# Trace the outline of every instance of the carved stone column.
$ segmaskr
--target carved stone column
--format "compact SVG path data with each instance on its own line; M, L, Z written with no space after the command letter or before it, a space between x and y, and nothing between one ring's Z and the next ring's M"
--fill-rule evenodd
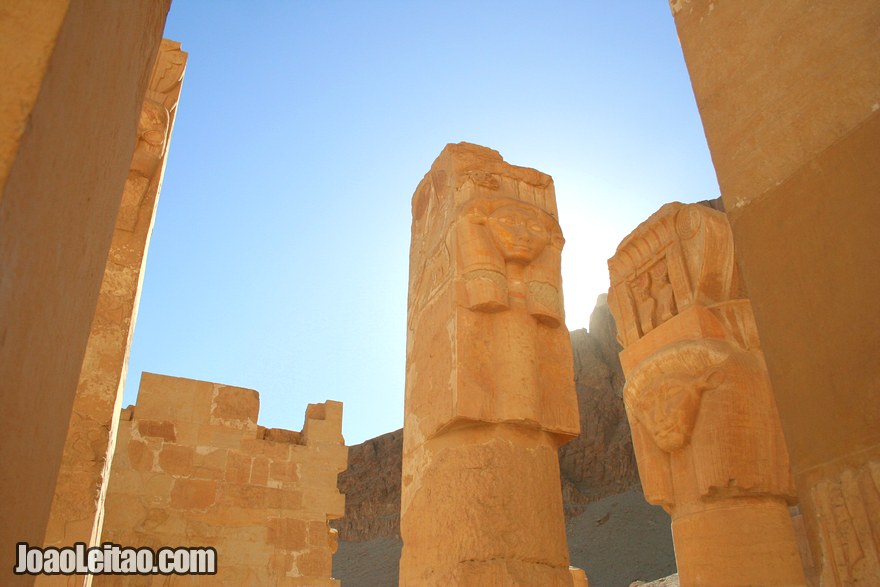
M736 241L737 259L749 291L789 452L812 557L822 587L874 587L880 584L880 326L880 241L876 232L880 221L880 2L874 0L771 2L762 0L670 0L672 12L721 191Z
M608 302L617 322L622 346L621 361L627 380L624 397L643 487L649 502L661 505L670 513L680 579L683 586L803 585L804 576L788 507L795 499L787 452L749 301L744 294L735 262L732 236L725 214L701 205L666 204L623 241L609 264L612 284Z
M401 521L403 548L400 566L400 586L572 585L565 535L557 449L580 432L569 335L564 323L560 270L563 239L558 223L553 184L549 175L505 163L496 151L463 143L446 147L418 187L412 201L413 216L410 273Z
M180 48L180 44L163 38L140 114L137 143L126 182L79 380L44 542L48 546L68 546L76 542L95 545L100 536L106 487L115 443L131 338L135 322L146 256L187 56ZM57 582L64 578L43 576L38 582Z

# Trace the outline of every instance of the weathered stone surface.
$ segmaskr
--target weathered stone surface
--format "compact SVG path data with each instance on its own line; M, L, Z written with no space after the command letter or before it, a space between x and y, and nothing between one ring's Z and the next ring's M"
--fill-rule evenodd
M217 548L218 574L211 579L224 584L280 584L337 587L339 582L331 579L332 554L336 551L336 532L327 525L329 520L343 515L345 497L337 492L337 474L346 466L347 450L341 437L342 405L333 401L308 406L304 428L309 434L257 426L259 403L257 391L144 373L136 407L126 409L122 417L106 503L103 540L125 545L205 545ZM165 577L158 575L126 579L125 584L164 585ZM116 585L119 578L101 575L94 579L96 585ZM177 420L166 405L187 404ZM140 419L143 410L149 418Z
M338 530L340 539L344 541L365 541L380 537L399 537L403 430L401 429L366 441L361 444L350 447L348 469L339 475L339 491L346 496L345 516L332 522L332 526Z
M631 583L629 587L679 587L680 585L678 574L677 573L654 581L647 582L643 581L636 581Z
M609 496L585 505L583 512L567 521L566 531L571 563L585 570L595 586L614 586L627 585L634 580L664 577L676 571L669 517L660 507L647 504L640 490L636 488L621 494ZM398 583L398 566L402 544L399 539L381 537L359 542L341 542L339 550L334 557L334 576L342 580L343 584L361 587L385 587Z
M560 464L566 519L578 515L588 503L638 487L639 481L629 425L626 417L622 398L623 376L618 356L619 348L614 324L604 293L599 299L591 317L590 332L579 330L571 333L575 377L581 432L577 438L560 448ZM350 447L348 470L339 475L339 490L347 496L345 517L331 523L338 530L342 541L365 541L380 537L399 537L402 430L398 430Z
M631 435L622 400L623 375L617 354L620 347L616 340L616 330L604 295L599 298L591 317L590 331L578 330L571 333L581 433L577 438L560 449L560 463L567 518L577 515L586 504L606 496L620 493L640 484L633 450Z
M666 204L623 241L609 264L611 276L610 306L620 328L621 362L627 377L624 399L645 494L649 501L663 506L671 514L679 574L683 585L799 585L805 582L788 506L795 499L787 452L749 301L745 299L734 258L733 238L725 215L703 205Z
M0 567L12 569L17 541L38 545L44 540L81 371L127 172L130 166L142 103L171 1L105 4L60 0L51 2L4 2L0 19L0 65L4 78L0 95L0 265L3 285L0 289L0 314L3 324L0 339L0 394L4 399L3 424L0 428L0 457L6 470L0 481L0 497L5 513L0 530ZM4 578L7 585L28 584L33 578L8 574ZM81 448L87 455L91 450L91 435L86 434Z
M413 200L401 510L401 535L404 543L400 567L400 585L483 585L499 583L571 586L559 476L558 448L579 433L570 339L564 328L560 268L563 239L558 223L552 180L541 172L507 165L496 151L463 143L446 147L418 187Z
M123 191L119 212L95 310L68 431L44 542L44 546L66 546L81 542L91 546L98 544L103 520L102 513L115 443L131 338L133 333L146 257L182 84L187 56L180 48L180 44L163 38L143 102L138 128L137 142ZM141 436L175 440L176 434L173 422L143 420L139 422ZM57 584L60 577L40 576L35 582L39 585Z
M846 585L879 584L880 569L876 554L879 548L821 512L824 487L838 486L843 475L880 460L880 381L876 369L880 337L880 272L872 270L880 256L876 231L880 220L880 66L880 5L874 0L854 0L846 3L745 1L732 3L691 0L673 2L675 23L736 242L739 262L749 291L787 443L811 551L825 584ZM880 504L866 507L867 518L880 519ZM837 510L844 519L855 515L848 506ZM859 546L843 557L857 541Z

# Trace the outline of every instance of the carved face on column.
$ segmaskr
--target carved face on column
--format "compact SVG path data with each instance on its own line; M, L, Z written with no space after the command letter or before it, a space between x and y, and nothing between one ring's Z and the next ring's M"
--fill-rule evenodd
M626 399L632 411L649 432L656 445L663 451L672 452L679 450L689 443L699 413L701 396L704 391L716 387L720 383L721 375L715 370L701 377L697 378L686 375L682 376L669 375L641 389L635 390L630 388Z
M146 98L142 108L138 128L138 142L135 150L133 166L142 176L150 178L155 172L157 164L165 154L170 116L166 108L161 104Z
M658 447L667 452L674 452L687 444L693 429L699 409L700 395L697 388L680 381L665 381L649 394L645 394L636 401L636 412L640 421L644 424Z
M550 235L536 212L528 207L513 204L499 207L487 218L486 223L494 243L506 261L521 264L528 264L538 257L550 241Z

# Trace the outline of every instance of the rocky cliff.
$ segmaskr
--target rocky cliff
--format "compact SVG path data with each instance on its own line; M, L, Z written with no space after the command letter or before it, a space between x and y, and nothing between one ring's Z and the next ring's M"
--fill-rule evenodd
M582 329L571 332L575 371L575 378L581 426L580 436L560 449L560 464L566 515L568 519L581 513L585 505L607 496L622 493L640 484L632 444L631 434L622 399L624 378L618 357L620 347L617 342L615 325L603 293L591 315L589 331Z
M340 541L362 541L383 537L399 537L403 430L399 429L350 447L348 469L338 476L338 490L346 496L345 516L330 523L338 530Z

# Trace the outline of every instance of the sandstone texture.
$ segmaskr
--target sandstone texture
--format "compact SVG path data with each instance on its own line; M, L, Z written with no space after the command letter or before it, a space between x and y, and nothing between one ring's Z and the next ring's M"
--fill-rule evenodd
M591 316L589 332L583 329L571 333L581 433L577 438L560 449L560 463L566 512L567 517L577 516L586 504L604 497L624 492L638 485L639 481L630 432L622 400L623 374L617 354L619 350L614 322L603 293Z
M123 190L135 147L139 117L171 1L94 3L59 0L51 2L3 2L0 19L0 68L4 78L0 95L0 312L0 394L4 399L0 432L0 459L6 468L0 482L3 517L0 526L0 568L12 569L17 541L38 545L44 540L64 446ZM6 585L31 584L34 578L6 572L3 578Z
M593 587L627 587L633 580L665 577L676 570L669 517L660 507L647 504L640 490L634 489L623 493L606 497L585 505L581 514L568 520L566 528L571 564L584 569ZM341 541L333 562L334 576L345 585L361 587L387 587L398 583L398 565L402 544L399 538L376 538L366 541L353 542Z
M55 490L44 546L65 546L80 542L94 547L101 533L102 512L114 449L130 343L132 337L148 247L185 68L187 54L181 51L179 43L163 39L142 108L138 129L138 140L122 195L122 200L93 320ZM61 577L40 576L36 584L57 582Z
M560 465L566 520L577 516L588 503L638 487L639 480L629 427L622 399L623 375L617 354L619 350L614 323L604 293L599 299L591 317L590 332L582 329L570 333L573 352L573 360L581 434L559 450ZM339 489L346 497L345 516L332 522L342 541L361 542L381 537L386 538L399 537L399 516L402 440L402 430L398 430L350 447L348 469L339 475Z
M400 538L400 498L403 440L403 430L399 429L350 447L348 468L339 475L338 484L340 493L345 494L345 515L330 524L338 530L340 541L361 542L379 538Z
M876 377L880 342L880 272L873 270L880 256L876 230L880 223L880 34L880 4L874 0L853 0L847 3L742 1L678 0L672 3L675 22L717 176L737 245L737 257L751 300L790 456L800 507L818 577L823 585L880 585L880 528L863 524L862 520L880 520L877 482L868 478L880 461L880 378Z
M571 563L585 570L594 586L627 586L633 580L667 576L676 570L668 514L659 507L647 504L641 492L631 436L622 398L623 376L618 356L619 349L614 323L604 293L598 300L590 321L590 331L580 330L571 333L575 378L582 432L580 436L560 449L561 478L565 499L566 530ZM339 529L340 547L334 558L334 575L346 584L361 587L384 587L397 584L401 544L399 536L400 472L402 449L402 429L350 447L349 468L339 476L340 491L346 495L345 516L331 523Z
M788 505L796 501L788 456L749 300L745 297L734 255L733 238L726 215L706 206L671 203L664 206L625 238L610 261L611 285L609 301L624 349L619 356L627 379L623 396L645 494L649 502L663 506L671 514L677 564L682 586L737 585L788 586L806 584Z
M412 587L445 586L522 585L573 586L565 534L557 449L579 433L570 338L564 324L560 267L563 243L551 177L534 170L512 166L491 149L464 143L446 146L413 195L400 524L402 544L399 585Z
M651 582L639 581L632 582L629 587L679 587L680 585L678 574L674 574Z
M164 545L209 545L217 549L218 572L210 584L239 585L282 585L306 587L339 587L339 582L331 578L332 555L336 548L336 532L329 527L328 520L343 515L345 498L336 490L337 474L346 467L347 451L341 433L342 404L332 401L308 406L302 432L258 427L259 396L252 390L146 373L142 377L137 406L123 410L106 503L102 542L158 548ZM94 578L95 585L165 585L167 580L163 575L119 577L101 575Z

